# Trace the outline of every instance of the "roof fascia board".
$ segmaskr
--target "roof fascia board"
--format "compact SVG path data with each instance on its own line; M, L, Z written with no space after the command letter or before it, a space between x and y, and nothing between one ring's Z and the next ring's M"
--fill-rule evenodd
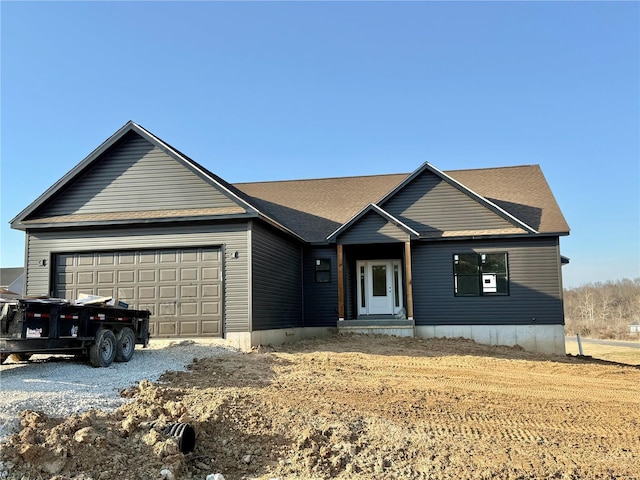
M30 230L77 227L86 227L118 225L137 225L157 223L194 222L229 220L239 220L259 217L257 213L244 213L242 214L231 214L214 216L214 215L187 217L169 217L150 219L133 219L111 220L78 221L64 222L35 223L31 224L27 223L21 223L13 228L25 231Z
M521 227L531 233L538 234L539 232L530 226L523 222L494 203L464 185L445 173L429 163L425 162L415 171L396 187L381 199L377 204L382 205L388 201L412 181L426 170L437 176L452 186L473 199L487 208L493 211L508 221Z
M419 238L419 233L381 208L377 204L370 203L348 221L342 225L327 237L326 240L330 243L334 242L338 236L353 225L369 211L373 211L384 218L387 221L392 223L407 233L413 238Z

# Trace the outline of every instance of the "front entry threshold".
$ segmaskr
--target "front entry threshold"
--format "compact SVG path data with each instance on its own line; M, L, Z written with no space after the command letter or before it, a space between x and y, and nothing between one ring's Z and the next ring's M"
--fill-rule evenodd
M346 320L339 322L339 327L346 326L369 326L376 327L393 326L414 327L414 321L406 319L399 319L391 315L374 315L364 316L360 315L357 319L351 320Z
M372 316L362 316L355 320L346 320L338 322L338 333L349 333L385 335L404 337L414 337L414 320L398 319L392 316Z

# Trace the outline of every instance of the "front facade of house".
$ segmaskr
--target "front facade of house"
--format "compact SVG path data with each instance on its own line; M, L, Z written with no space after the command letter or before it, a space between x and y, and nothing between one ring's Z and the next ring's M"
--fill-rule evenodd
M444 172L426 163L410 174L235 184L229 184L138 125L130 121L11 221L11 226L26 231L25 293L73 299L81 293L111 296L152 313L152 337L222 336L244 347L330 333L338 330L432 337L466 337L486 344L519 345L533 351L564 354L564 326L559 238L570 231L538 166L528 166Z

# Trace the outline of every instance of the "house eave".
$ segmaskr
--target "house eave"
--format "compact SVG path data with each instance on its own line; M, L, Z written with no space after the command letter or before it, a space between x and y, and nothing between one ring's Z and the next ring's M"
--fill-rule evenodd
M211 216L200 216L186 217L182 216L144 219L100 220L92 221L48 222L44 222L32 223L28 222L11 225L11 228L24 231L31 230L61 229L66 228L102 227L117 226L130 226L156 224L171 223L185 223L189 222L193 223L212 222L258 218L258 214L254 213L245 213L243 214L215 215Z

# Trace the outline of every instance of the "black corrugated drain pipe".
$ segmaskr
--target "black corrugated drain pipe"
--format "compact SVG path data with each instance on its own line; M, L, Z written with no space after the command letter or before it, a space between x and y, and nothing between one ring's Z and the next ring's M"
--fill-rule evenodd
M196 437L194 428L189 423L174 423L176 424L171 424L165 427L162 433L165 435L177 438L179 449L182 453L189 453L195 450Z

